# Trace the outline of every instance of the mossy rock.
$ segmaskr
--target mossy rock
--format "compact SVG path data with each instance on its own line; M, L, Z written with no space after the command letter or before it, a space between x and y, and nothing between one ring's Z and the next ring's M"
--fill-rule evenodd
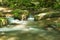
M6 26L8 23L6 18L2 17L0 17L0 27Z
M46 13L42 13L35 15L34 19L35 17L35 20L39 21L37 20L44 20L48 18L52 19L50 18L56 18L60 17L60 13L58 12L56 13L48 12Z
M12 12L14 16L14 18L20 19L21 20L22 19L22 15L25 15L26 17L26 19L29 14L28 10L26 10L16 9L12 11Z

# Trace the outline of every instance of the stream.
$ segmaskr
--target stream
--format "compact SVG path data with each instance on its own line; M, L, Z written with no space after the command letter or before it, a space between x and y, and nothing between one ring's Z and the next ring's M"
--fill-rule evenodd
M7 27L0 28L0 40L60 40L60 32L54 30L51 30L51 31L46 30L41 28L37 28L32 26L37 26L38 27L39 22L36 21L36 22L34 21L34 18L32 18L30 17L30 18L29 17L27 21L19 21L18 19L14 19L14 18L8 18L8 20L10 23L9 23L10 25L7 26ZM11 23L17 23L17 25L11 25ZM28 26L27 24L31 24L31 26ZM37 25L34 24L34 23L38 23ZM32 23L32 24L31 23Z

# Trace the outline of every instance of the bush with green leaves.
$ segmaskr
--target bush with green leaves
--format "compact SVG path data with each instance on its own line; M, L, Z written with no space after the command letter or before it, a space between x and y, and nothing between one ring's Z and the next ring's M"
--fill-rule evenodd
M30 13L26 10L16 9L12 11L12 12L14 16L14 18L20 19L20 21L23 14L26 15L26 18L29 14Z

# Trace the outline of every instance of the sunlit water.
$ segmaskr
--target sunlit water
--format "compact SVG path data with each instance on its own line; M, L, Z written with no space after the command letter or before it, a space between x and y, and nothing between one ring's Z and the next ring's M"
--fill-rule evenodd
M11 28L7 27L0 28L0 31L12 31L19 30L28 31L34 29L32 28L27 28L26 26L28 23L30 21L34 21L34 18L30 17L28 19L29 21L27 21L21 20L21 21L17 19L15 19L12 17L6 17L8 20L9 24L17 24L19 25L12 25L15 26ZM7 25L9 26L11 25Z

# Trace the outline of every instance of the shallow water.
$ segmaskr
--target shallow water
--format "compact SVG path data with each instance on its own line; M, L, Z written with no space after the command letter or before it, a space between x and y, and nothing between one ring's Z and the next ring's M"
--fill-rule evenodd
M40 25L37 25L41 23L39 22L29 21L31 22L29 22L26 24L16 25L12 25L12 27L9 27L5 28L7 27L1 28L0 29L0 40L59 40L60 38L60 32L58 31L53 30L53 29L50 31L46 30L42 28L37 27ZM11 26L11 25L10 24L10 26ZM3 31L2 32L2 30L3 30Z

